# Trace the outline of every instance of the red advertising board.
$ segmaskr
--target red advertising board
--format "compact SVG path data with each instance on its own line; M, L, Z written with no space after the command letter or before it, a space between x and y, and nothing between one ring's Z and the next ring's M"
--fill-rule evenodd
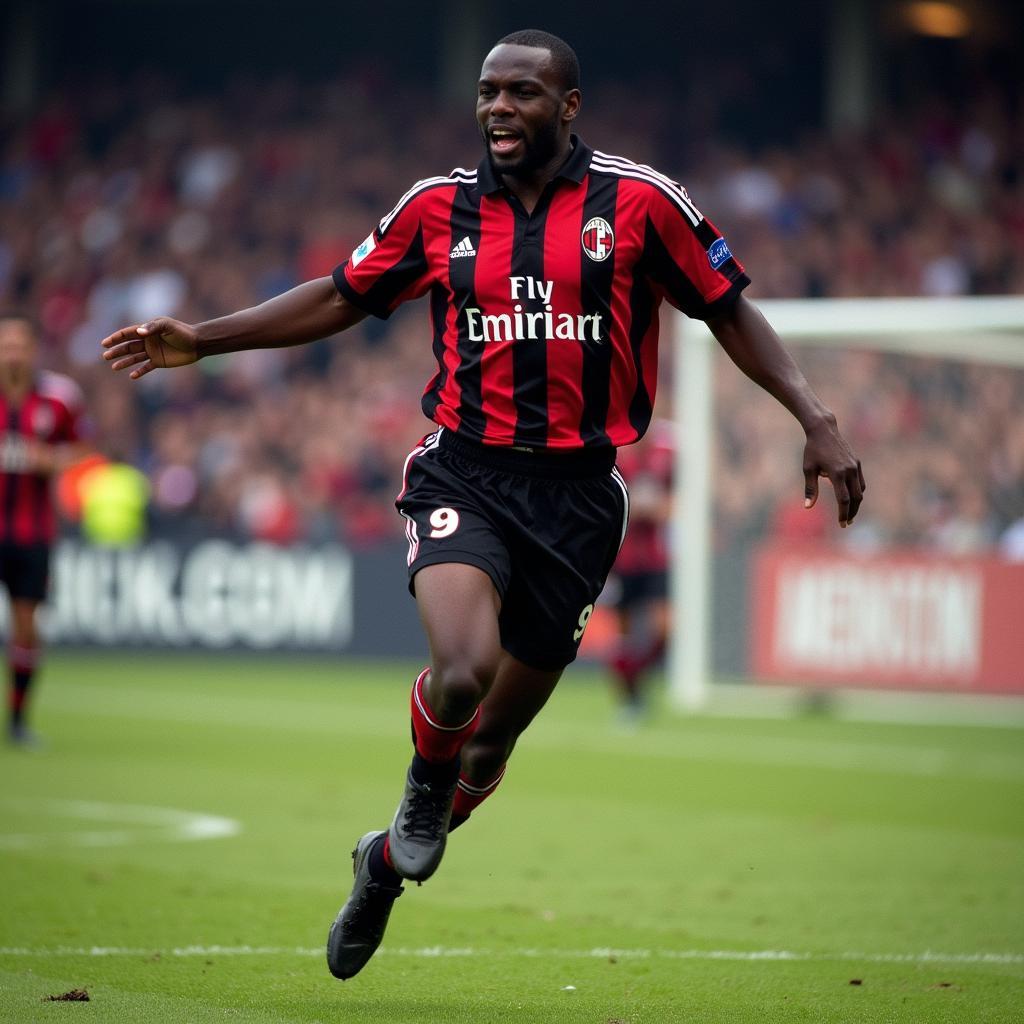
M865 557L830 551L769 545L758 552L753 565L751 659L753 673L760 679L832 686L841 685L968 692L1024 694L1024 563L1009 563L993 559L953 559L896 551Z

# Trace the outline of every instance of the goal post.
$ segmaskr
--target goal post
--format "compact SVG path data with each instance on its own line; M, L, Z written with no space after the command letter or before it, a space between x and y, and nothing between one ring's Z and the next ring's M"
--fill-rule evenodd
M712 659L712 520L713 510L712 445L714 425L713 383L716 343L706 326L673 311L669 335L674 348L672 398L677 427L676 461L677 503L670 534L672 624L667 667L670 705L683 710L698 710L707 703L714 674ZM987 297L981 298L903 299L768 300L756 303L788 346L840 347L1024 368L1024 297Z

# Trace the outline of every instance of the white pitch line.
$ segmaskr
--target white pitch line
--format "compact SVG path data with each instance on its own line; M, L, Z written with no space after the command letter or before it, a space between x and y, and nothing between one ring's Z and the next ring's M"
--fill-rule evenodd
M43 819L49 824L62 819L117 824L118 828L55 830L47 828L15 833L0 833L0 850L27 850L53 846L106 847L122 846L148 842L192 842L232 836L242 831L241 823L234 819L199 812L154 806L78 800L30 800L26 798L0 798L0 804Z
M980 953L948 953L933 951L914 953L871 953L852 951L816 953L785 950L689 950L598 947L583 949L512 948L499 950L487 948L431 946L427 947L381 947L377 956L451 959L484 957L647 960L652 959L679 960L707 960L753 962L825 962L846 961L879 963L942 964L1024 964L1024 954L984 952ZM152 957L157 955L178 958L198 957L279 956L319 957L324 955L323 947L189 945L160 950L150 948L105 946L68 947L0 947L0 957Z

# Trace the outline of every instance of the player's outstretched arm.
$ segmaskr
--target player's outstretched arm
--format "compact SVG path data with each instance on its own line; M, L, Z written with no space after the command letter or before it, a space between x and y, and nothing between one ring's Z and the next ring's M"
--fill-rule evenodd
M130 369L130 378L138 379L155 369L186 366L205 356L249 349L292 346L313 341L344 330L361 321L368 315L340 296L330 276L302 284L257 306L195 325L164 317L121 329L101 341L103 356L115 371Z
M795 416L804 428L807 439L804 452L805 508L813 508L818 496L818 477L827 477L832 483L837 497L839 525L845 528L854 519L861 504L866 484L860 463L839 431L835 417L814 393L800 369L756 306L741 295L730 311L707 322L713 334L736 365L752 380L767 391Z

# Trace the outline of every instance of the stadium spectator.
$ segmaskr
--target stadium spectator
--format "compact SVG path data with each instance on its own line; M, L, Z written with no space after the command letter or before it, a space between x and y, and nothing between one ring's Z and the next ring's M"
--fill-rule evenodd
M359 76L312 83L235 79L215 95L187 95L176 81L147 71L130 77L119 91L98 80L53 94L25 118L5 124L0 145L0 303L37 311L46 364L80 378L96 416L99 447L135 438L131 460L152 477L154 518L161 531L196 532L199 517L211 516L223 532L245 535L260 524L245 477L272 475L296 501L288 528L270 533L364 544L393 536L390 507L395 471L393 448L363 416L387 393L404 395L428 374L431 356L419 318L398 314L386 324L360 325L343 346L229 356L197 373L154 382L137 398L95 376L94 341L126 319L168 310L191 321L257 302L331 268L362 236L364 226L417 176L456 152L472 163L471 145L457 116L438 115L409 139L401 91L370 94L373 82ZM590 118L594 132L685 180L717 214L733 245L759 269L751 294L765 298L1024 293L1024 129L1011 101L985 91L965 95L956 111L924 96L916 107L895 110L859 136L808 135L797 145L754 151L715 142L721 132L686 130L691 114L620 85L601 91ZM1024 416L1024 381L1019 371L962 372L955 364L872 356L807 352L814 378L843 380L852 440L874 467L888 461L897 435L912 500L876 499L850 543L946 544L950 500L934 479L939 462L956 463L960 477L980 477L991 530L996 536L1024 514L1024 460L1013 437ZM717 402L722 427L715 473L718 543L731 543L768 523L786 491L770 471L771 429L749 430L748 391L726 380ZM765 489L765 508L754 514L739 507L726 482L743 466ZM286 412L287 440L267 415L256 421L246 411L262 388ZM428 429L416 410L392 401L391 437ZM979 424L994 447L984 456L962 423L988 407L999 410ZM165 423L189 411L187 441L163 436ZM898 416L897 434L880 420Z

